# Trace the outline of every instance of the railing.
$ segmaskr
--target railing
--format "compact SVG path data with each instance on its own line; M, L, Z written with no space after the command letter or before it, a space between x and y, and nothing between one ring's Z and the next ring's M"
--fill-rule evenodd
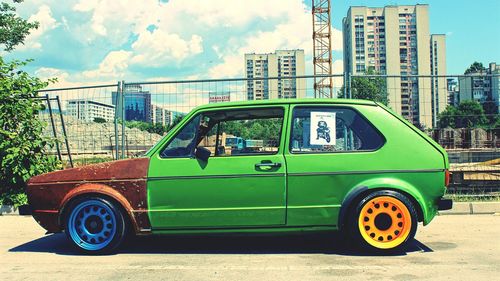
M257 99L275 99L314 98L314 75L294 77L244 78L170 81L119 82L113 84L42 90L39 95L49 107L38 115L48 123L46 133L59 139L59 145L51 152L58 155L65 164L83 165L103 161L138 156L153 145L175 124L187 113L197 106L209 103L228 101L243 101ZM500 159L499 75L448 75L444 76L420 75L340 75L332 75L334 97L374 99L388 106L424 131L447 150L452 167L459 173L462 166L484 166L497 167L497 163L490 160ZM469 177L462 180L473 184L486 181L495 182L496 178L487 176L480 180ZM489 171L477 170L474 174L497 174ZM470 100L476 100L478 104L471 104Z

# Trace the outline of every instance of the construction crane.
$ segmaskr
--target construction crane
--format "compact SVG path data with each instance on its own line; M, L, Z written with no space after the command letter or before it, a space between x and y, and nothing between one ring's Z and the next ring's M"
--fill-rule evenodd
M314 80L314 90L315 98L333 98L333 80L331 76L332 72L332 59L331 36L331 25L330 0L312 0L313 33L313 48Z

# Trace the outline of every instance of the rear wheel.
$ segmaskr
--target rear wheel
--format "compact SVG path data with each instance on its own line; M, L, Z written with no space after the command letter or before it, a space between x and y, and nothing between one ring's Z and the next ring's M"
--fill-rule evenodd
M353 211L349 222L351 235L363 247L374 250L392 250L399 249L405 246L409 241L413 240L416 230L418 221L416 209L408 198L398 192L385 190L373 192L362 199Z
M125 221L124 216L119 207L115 204L105 199L98 197L87 197L78 199L69 206L69 212L66 218L65 232L70 240L76 248L85 252L99 254L112 252L117 249L119 245L123 242L127 232L127 225Z

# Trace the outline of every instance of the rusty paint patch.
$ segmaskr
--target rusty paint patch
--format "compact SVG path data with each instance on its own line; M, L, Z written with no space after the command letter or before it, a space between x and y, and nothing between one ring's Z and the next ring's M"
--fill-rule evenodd
M59 215L62 210L71 199L82 194L95 193L104 194L111 197L121 204L127 212L136 232L144 235L143 229L150 229L151 227L147 213L147 199L146 180L149 163L149 158L138 158L98 164L44 174L32 178L28 183L27 192L29 201L35 217L42 227L51 232L61 232L61 228Z
M100 180L128 179L133 179L146 178L149 164L149 158L136 158L134 159L128 159L102 163L78 167L44 174L33 177L28 181L28 184L59 182L99 181Z

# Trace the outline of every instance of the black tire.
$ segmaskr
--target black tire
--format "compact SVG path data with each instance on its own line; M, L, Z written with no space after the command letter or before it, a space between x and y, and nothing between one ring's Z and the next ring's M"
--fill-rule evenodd
M67 237L76 249L87 254L107 254L114 253L125 240L128 233L128 225L123 212L119 205L108 199L95 196L77 198L71 202L65 216L65 232Z
M348 216L348 221L346 222L347 232L352 243L365 251L384 253L403 250L409 242L413 240L417 229L418 217L416 209L412 202L405 196L398 192L390 190L381 190L370 193L355 203Z

